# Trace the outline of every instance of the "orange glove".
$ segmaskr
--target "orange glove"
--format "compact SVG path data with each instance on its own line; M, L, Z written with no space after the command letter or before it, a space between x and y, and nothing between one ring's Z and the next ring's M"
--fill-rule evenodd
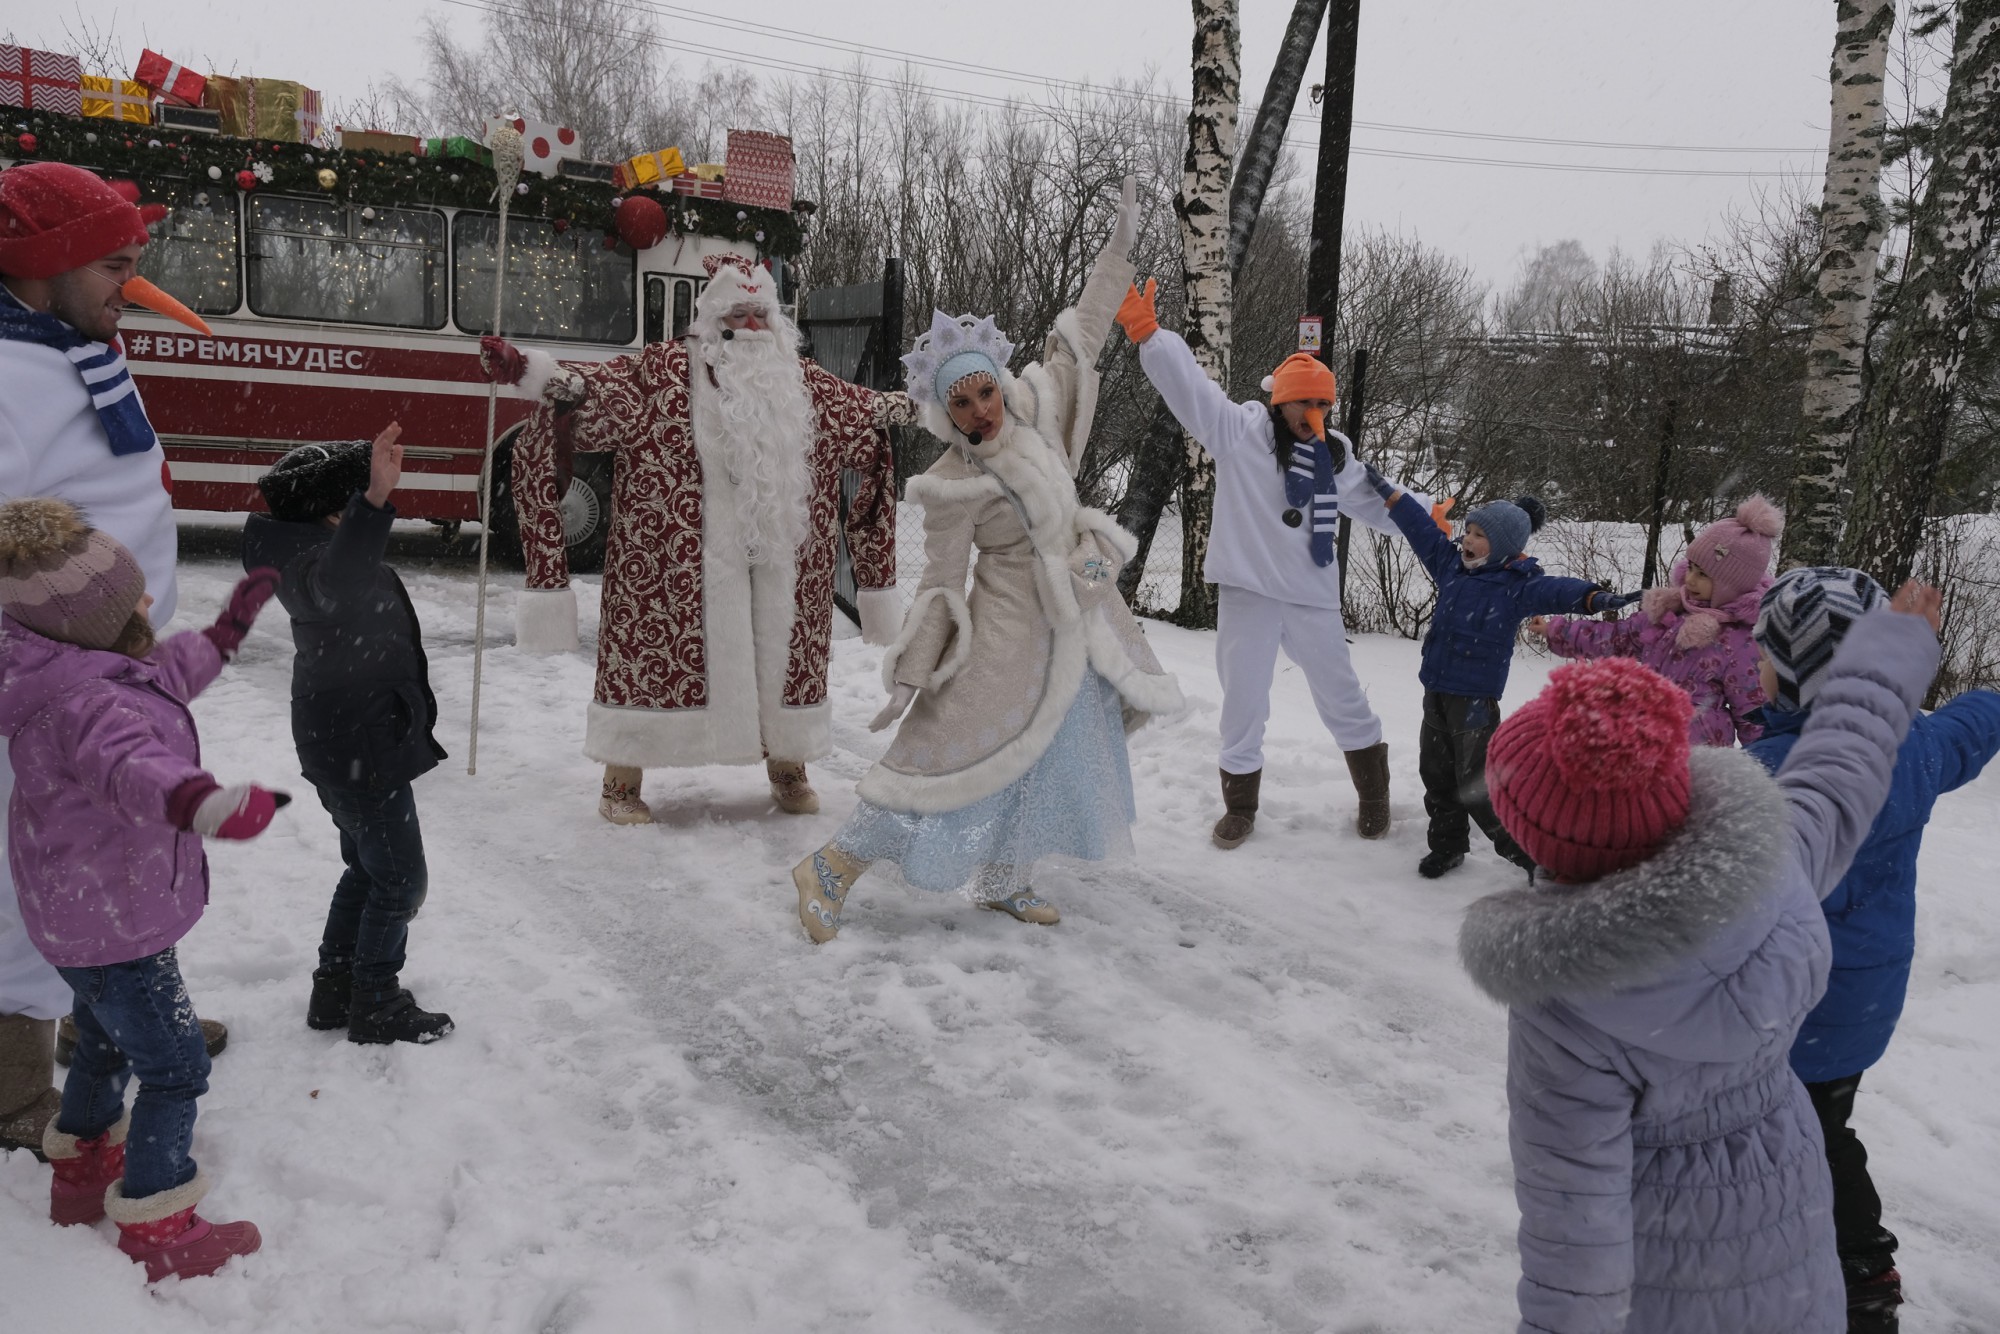
M1159 329L1155 302L1157 279L1149 279L1143 291L1135 283L1125 296L1116 314L1116 319L1133 343L1142 343Z
M1433 522L1448 538L1451 534L1451 525L1448 516L1456 501L1454 497L1448 497L1434 504L1431 509L1431 517Z

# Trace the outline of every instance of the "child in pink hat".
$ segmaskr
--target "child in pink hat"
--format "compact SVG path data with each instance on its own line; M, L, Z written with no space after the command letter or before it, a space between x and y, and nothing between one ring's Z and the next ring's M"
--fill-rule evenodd
M1672 572L1670 585L1646 591L1639 615L1617 622L1552 617L1531 619L1528 628L1543 635L1556 656L1575 659L1634 658L1684 689L1694 702L1688 733L1694 745L1725 747L1757 740L1764 730L1754 716L1766 701L1759 681L1757 650L1752 635L1762 594L1770 585L1769 568L1775 543L1783 527L1783 512L1758 494L1743 502L1733 515L1703 527Z
M1639 663L1621 657L1557 668L1544 692L1500 725L1490 743L1487 772L1493 807L1509 833L1552 877L1541 885L1492 894L1471 905L1460 932L1460 958L1479 988L1510 1007L1507 1090L1519 1226L1521 1328L1661 1334L1706 1330L1833 1334L1846 1329L1846 1295L1835 1251L1831 1190L1818 1119L1787 1058L1795 1035L1827 983L1830 951L1818 901L1836 886L1888 794L1899 746L1938 665L1937 592L1911 583L1891 603L1856 620L1826 671L1815 708L1787 762L1774 776L1742 749L1691 746L1689 695Z

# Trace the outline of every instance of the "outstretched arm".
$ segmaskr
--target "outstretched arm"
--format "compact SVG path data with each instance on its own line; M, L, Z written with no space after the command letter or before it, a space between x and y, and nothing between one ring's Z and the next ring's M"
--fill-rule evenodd
M1260 403L1236 403L1203 371L1180 335L1158 328L1139 345L1141 367L1183 429L1212 456L1218 457L1253 440L1268 449L1273 442L1268 410Z

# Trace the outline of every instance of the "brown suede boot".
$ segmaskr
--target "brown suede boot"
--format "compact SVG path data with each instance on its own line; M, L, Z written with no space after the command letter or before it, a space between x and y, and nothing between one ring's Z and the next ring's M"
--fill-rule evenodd
M1213 826L1212 837L1215 844L1224 849L1234 849L1247 839L1253 830L1258 805L1262 770L1238 775L1219 770L1226 814Z
M52 1123L60 1102L60 1094L53 1086L53 1052L56 1021L34 1019L24 1015L0 1015L0 1153L23 1147L44 1161L43 1138L45 1128Z
M64 1016L58 1023L54 1052L55 1063L66 1067L71 1063L78 1040L78 1032L73 1014ZM212 1058L220 1054L227 1046L229 1032L223 1022L209 1019L198 1019L207 1053Z
M820 811L820 801L808 778L804 763L795 761L767 760L767 772L774 800L784 812L794 814L812 814Z
M1388 834L1391 822L1389 792L1390 782L1387 742L1379 742L1372 747L1344 753L1359 800L1356 825L1359 835L1365 839L1378 839Z

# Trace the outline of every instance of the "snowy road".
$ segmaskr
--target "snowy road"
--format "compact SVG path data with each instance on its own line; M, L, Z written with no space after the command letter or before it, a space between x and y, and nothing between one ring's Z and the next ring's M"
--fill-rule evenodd
M1356 659L1389 726L1398 824L1385 845L1355 838L1349 780L1289 663L1282 667L1258 835L1232 855L1212 849L1216 689L1208 637L1153 625L1148 634L1196 707L1186 720L1135 737L1139 864L1045 879L1066 920L1046 930L864 878L834 944L814 949L797 926L786 870L852 809L852 785L887 741L862 727L877 706L879 652L850 639L835 645L836 755L813 769L827 810L807 819L776 813L755 770L656 771L647 790L660 824L616 830L595 816L596 768L578 753L590 657L524 658L510 647L515 576L501 578L490 612L480 774L464 774L473 584L464 563L431 561L414 535L403 567L422 616L452 759L417 787L433 877L405 980L459 1025L438 1048L363 1049L303 1027L303 999L338 855L331 826L297 776L286 727L290 645L281 616L258 627L239 662L197 705L209 765L223 776L288 783L301 799L259 843L213 848L213 905L182 955L199 1006L233 1027L197 1129L196 1154L217 1182L208 1213L257 1221L266 1250L219 1277L148 1292L102 1223L94 1232L45 1224L45 1170L20 1153L0 1161L0 1329L248 1331L1145 1331L1451 1331L1511 1329L1514 1218L1505 1142L1503 1014L1474 995L1452 955L1459 909L1514 874L1487 852L1443 883L1421 882L1414 644L1364 638ZM1859 1116L1904 1253L1910 1334L2000 1330L2000 1059L2000 923L1992 888L2000 774L1941 804L1925 849L1925 902L1911 1006L1891 1057L1867 1078ZM184 629L214 614L235 571L198 533L184 572ZM1532 694L1548 664L1524 658L1510 699Z

